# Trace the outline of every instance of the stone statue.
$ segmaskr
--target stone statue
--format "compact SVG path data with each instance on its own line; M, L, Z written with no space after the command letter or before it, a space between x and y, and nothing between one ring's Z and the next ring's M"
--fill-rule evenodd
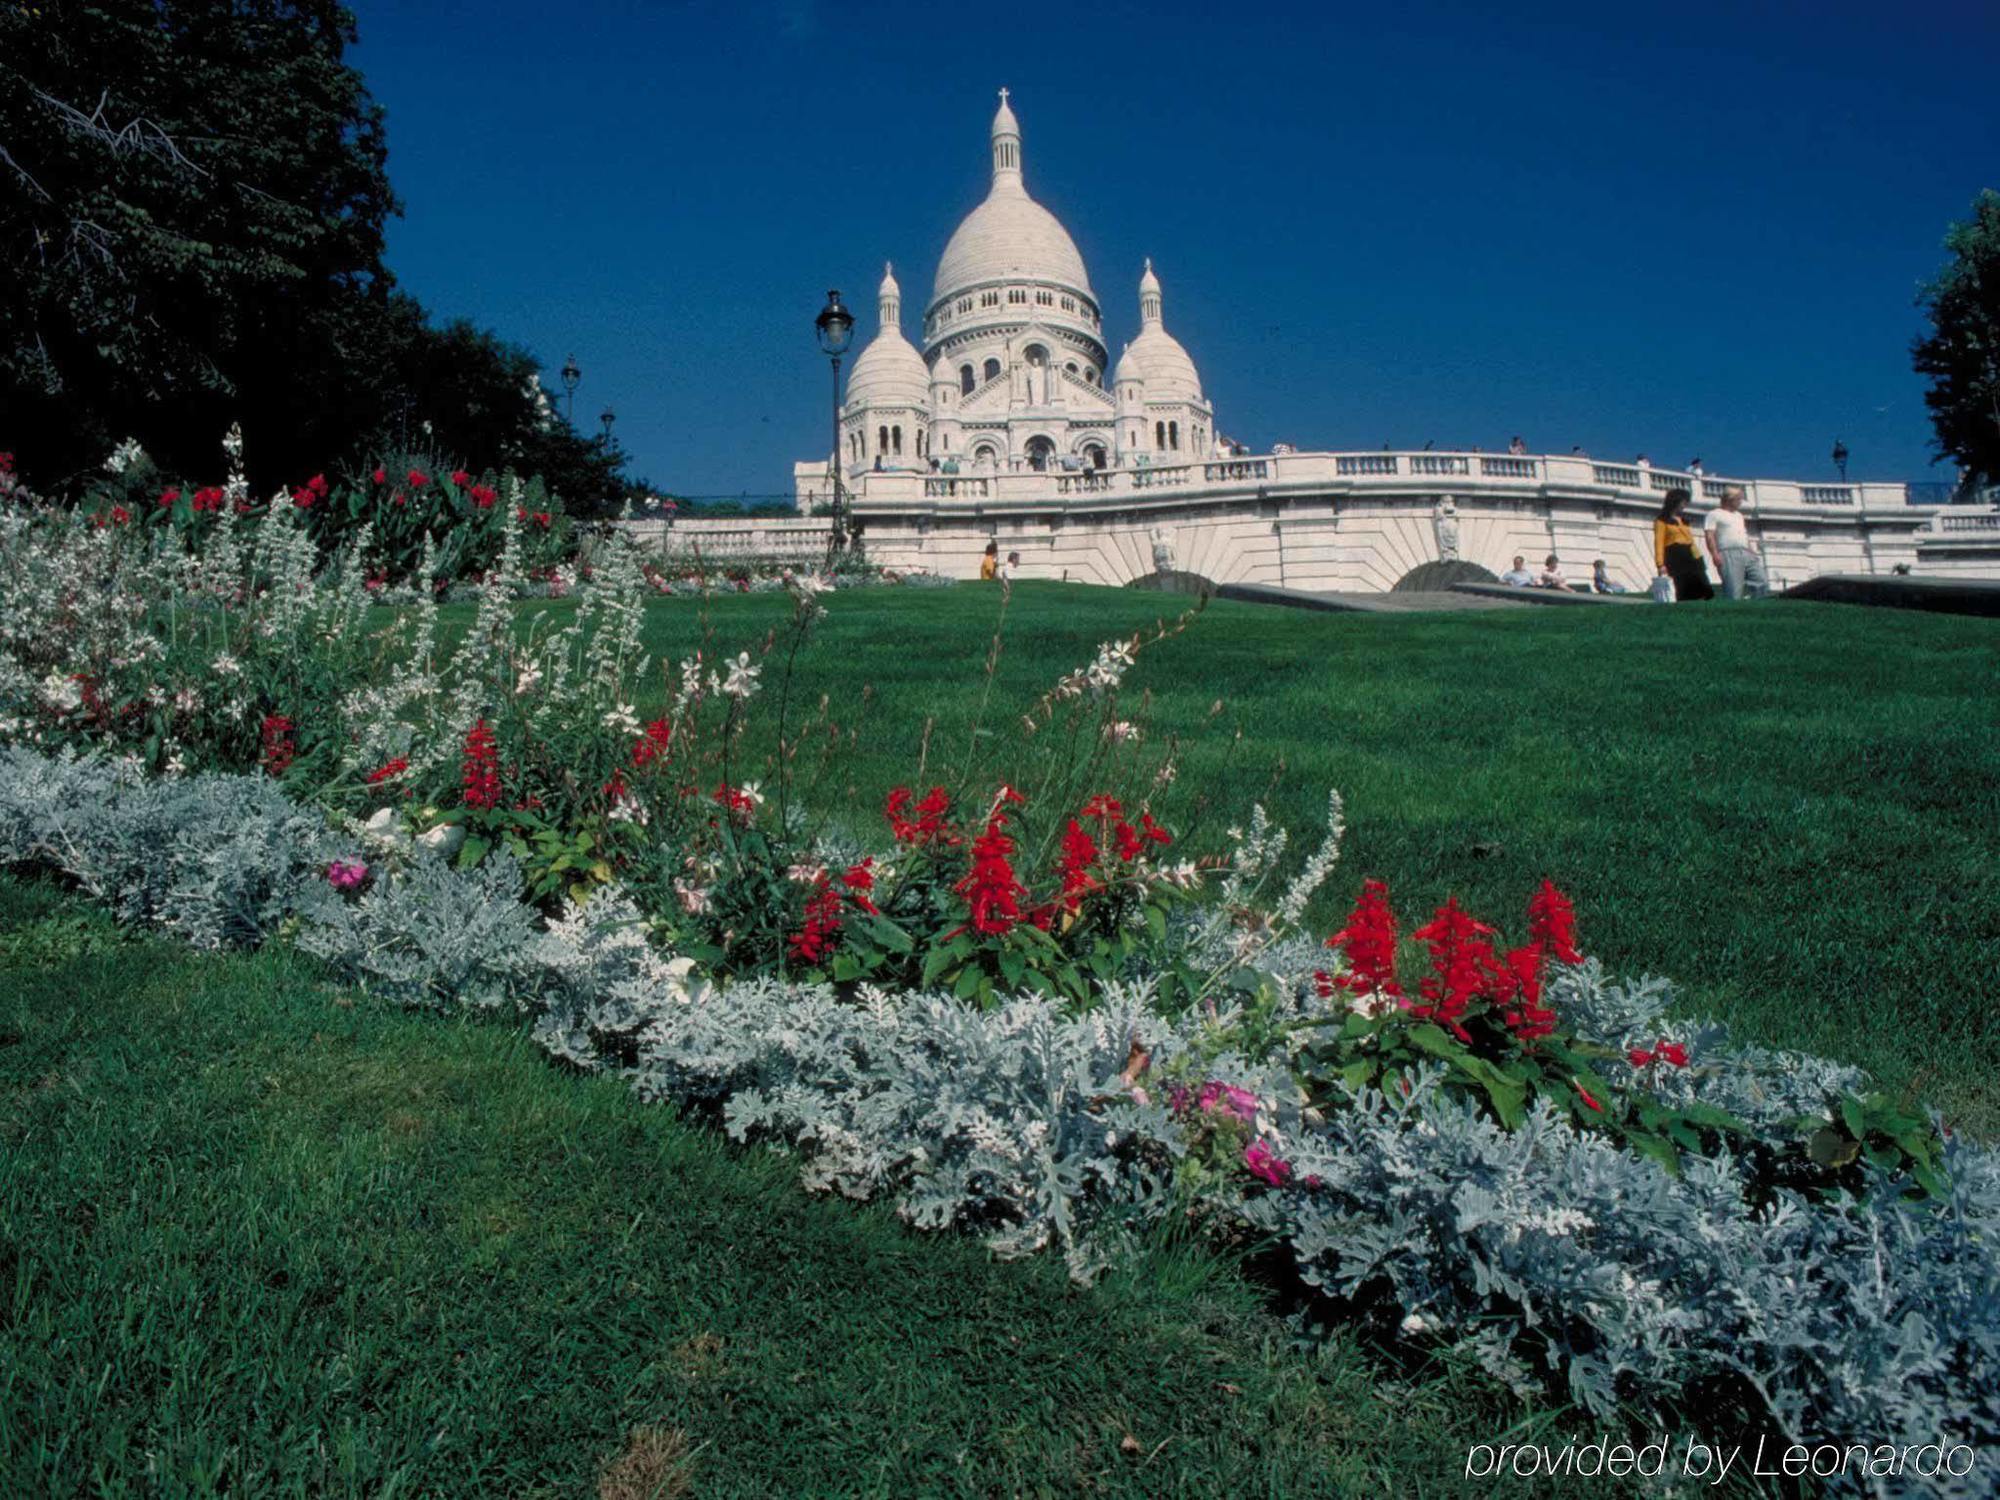
M1166 575L1175 571L1175 560L1172 546L1163 527L1155 526L1150 534L1154 564L1157 574Z
M1440 561L1457 561L1459 557L1459 525L1455 503L1451 497L1445 495L1438 503L1434 512L1434 524Z

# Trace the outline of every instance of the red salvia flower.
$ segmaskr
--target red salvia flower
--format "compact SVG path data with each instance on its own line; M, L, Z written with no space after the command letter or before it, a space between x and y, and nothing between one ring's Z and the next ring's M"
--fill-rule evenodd
M1078 911L1083 896L1100 884L1089 872L1100 856L1099 846L1075 819L1068 822L1063 839L1058 871L1064 907L1071 912ZM1037 925L1047 926L1038 920Z
M872 892L875 886L872 857L866 857L842 873L840 881L853 905L867 914L879 914L879 910L872 899Z
M1097 819L1101 822L1122 817L1123 812L1122 804L1115 798L1107 794L1098 794L1087 801L1081 811L1084 817Z
M890 793L885 806L885 816L890 824L893 837L900 843L922 848L937 843L956 846L960 838L945 824L951 807L949 796L943 787L935 786L911 809L912 793L908 787L897 787Z
M1345 953L1349 971L1337 983L1357 995L1378 992L1386 996L1401 997L1402 993L1394 972L1397 937L1396 920L1388 901L1386 885L1378 879L1367 879L1344 927L1327 939L1327 946ZM1324 993L1330 993L1334 982L1322 976Z
M636 768L643 768L664 757L672 741L672 727L664 717L645 724L643 734L633 745L630 754L631 765Z
M500 804L502 793L495 734L482 716L467 733L463 747L462 782L463 788L462 801L467 808L488 809Z
M1520 1041L1527 1042L1552 1034L1556 1023L1555 1013L1541 1003L1544 956L1539 943L1510 950L1506 956L1504 969L1497 977L1491 998L1500 1009L1503 1021Z
M1447 1027L1463 1040L1471 1040L1462 1019L1471 1002L1487 994L1497 962L1487 938L1494 930L1470 917L1453 898L1437 909L1432 920L1411 934L1430 948L1433 971L1419 983L1423 1002L1410 1007L1412 1013Z
M1573 1080L1573 1086L1582 1102L1591 1110L1598 1113L1603 1113L1603 1105L1591 1095L1580 1083Z
M181 491L177 488L170 487L163 490L158 500L158 505L162 508L168 508L175 504L181 497Z
M366 775L366 781L369 786L379 785L400 775L408 770L408 759L403 757L396 757Z
M450 477L452 484L459 489L465 489L470 481L470 476L464 469L454 470Z
M816 964L831 950L840 927L841 896L823 873L816 880L813 892L807 903L803 928L788 939L788 950L792 958L802 962Z
M475 506L483 510L492 508L497 500L497 493L492 487L483 485L473 485L467 493Z
M261 728L261 763L268 775L281 776L293 763L296 753L293 721L282 715L265 715Z
M1021 920L1020 899L1028 893L1017 879L1010 858L1016 846L1006 831L1005 796L996 805L983 834L973 841L971 869L953 889L966 899L973 929L985 935L1005 935Z
M430 477L419 469L412 467L406 475L406 481L412 489L421 489L430 483Z
M1564 963L1580 963L1583 957L1575 944L1575 920L1572 902L1546 878L1529 903L1530 942L1543 949L1546 955Z

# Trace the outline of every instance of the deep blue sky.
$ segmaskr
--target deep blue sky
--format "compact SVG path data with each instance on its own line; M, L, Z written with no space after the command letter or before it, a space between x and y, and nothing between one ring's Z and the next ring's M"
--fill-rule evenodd
M1415 3L1364 10L1328 5L842 5L823 0L353 0L362 33L356 60L388 112L391 180L408 207L390 233L390 266L439 315L466 315L531 348L552 372L573 349L583 370L578 417L612 406L638 472L684 494L784 490L792 460L826 451L829 382L810 327L828 286L843 288L871 336L881 262L895 260L913 335L946 237L985 191L994 90L1010 87L1022 122L1028 189L1064 221L1084 254L1115 348L1136 332L1140 260L1151 254L1165 282L1167 323L1195 357L1224 432L1255 447L1502 446L1518 431L1532 448L1679 463L1699 453L1713 472L1787 477L1826 474L1832 438L1845 437L1857 478L1934 478L1920 381L1908 369L1916 284L1940 265L1942 233L2000 173L2000 116L1989 83L2000 56L2000 4L1879 3L1502 6Z

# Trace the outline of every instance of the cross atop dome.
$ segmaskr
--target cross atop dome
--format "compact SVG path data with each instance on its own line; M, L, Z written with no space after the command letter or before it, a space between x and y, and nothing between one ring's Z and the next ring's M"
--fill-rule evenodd
M996 185L1004 181L1017 186L1021 172L1021 141L1019 124L1008 102L1011 93L1004 87L999 90L999 104L991 128L993 174Z

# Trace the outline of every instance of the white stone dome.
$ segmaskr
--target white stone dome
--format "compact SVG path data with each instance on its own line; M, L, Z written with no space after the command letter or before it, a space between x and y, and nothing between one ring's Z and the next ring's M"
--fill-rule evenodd
M1121 356L1115 380L1136 378L1144 383L1148 401L1183 399L1198 402L1203 399L1199 379L1192 360L1182 345L1162 327L1154 325L1144 329Z
M848 404L927 407L929 399L930 372L923 358L902 334L899 323L900 287L888 265L878 291L879 331L856 360L848 378L846 396Z
M993 175L988 197L963 220L947 243L934 281L933 304L965 289L995 281L1031 280L1055 283L1092 296L1084 262L1071 237L1054 215L1028 195L1022 180L1019 128L1004 91L992 127Z
M1162 287L1149 258L1146 262L1139 287L1142 325L1140 334L1122 353L1113 381L1136 379L1143 383L1148 402L1181 400L1200 402L1203 396L1194 364L1182 345L1164 329Z

